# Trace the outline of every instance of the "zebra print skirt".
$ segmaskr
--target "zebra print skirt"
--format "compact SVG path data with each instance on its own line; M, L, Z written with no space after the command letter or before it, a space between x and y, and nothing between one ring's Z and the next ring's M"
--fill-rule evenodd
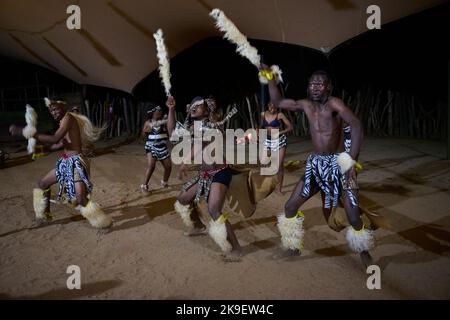
M167 144L169 140L165 139L161 139L163 140L148 140L145 145L146 154L147 153L151 153L151 154L156 160L160 161L164 160L170 156Z
M341 174L337 160L338 154L326 155L317 155L313 154L308 156L306 164L304 179L304 186L302 192L302 197L307 197L310 195L312 187L317 187L325 194L324 204L324 208L337 207L339 198L343 189L346 192L350 200L352 206L358 206L358 198L354 191L358 188L355 181L345 181L345 175Z
M278 138L274 139L272 139L269 137L267 137L264 144L267 149L274 152L277 151L282 148L287 146L287 137L285 134L281 134Z
M88 191L90 194L92 192L93 186L89 179L89 167L88 163L83 156L79 154L71 156L64 155L57 161L56 168L56 176L59 188L57 199L60 200L65 190L67 198L70 202L75 196L75 182L82 182L85 184Z

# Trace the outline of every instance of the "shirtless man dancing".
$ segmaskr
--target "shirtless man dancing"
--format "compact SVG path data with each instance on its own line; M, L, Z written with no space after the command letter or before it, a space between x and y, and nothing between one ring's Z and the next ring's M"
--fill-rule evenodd
M368 251L375 245L372 231L366 229L360 217L358 198L358 189L354 164L360 151L363 135L362 125L359 120L341 99L331 96L331 90L332 86L329 75L323 71L315 71L309 79L307 99L295 100L282 98L270 70L266 65L261 65L264 74L268 74L269 91L272 102L277 108L305 113L308 119L314 151L307 159L305 173L299 181L286 204L284 213L278 215L278 225L281 235L282 246L285 250L285 256L298 255L303 246L303 238L304 232L303 225L304 215L299 209L307 200L320 191L322 195L324 209L330 209L337 206L339 198L342 198L347 217L351 226L347 229L346 237L348 244L352 251L359 253L363 263L367 266L373 263ZM344 150L342 141L343 121L351 126L351 147L348 153Z
M195 177L184 185L175 203L175 209L180 215L183 221L189 228L187 235L194 235L201 234L206 232L206 226L201 220L194 206L198 205L202 197L205 198L208 212L212 219L210 223L208 232L211 237L221 249L223 252L222 256L224 261L229 262L236 262L241 260L241 247L238 241L231 225L228 219L228 214L222 211L226 197L232 178L232 174L230 166L225 163L221 164L216 162L207 164L204 160ZM220 122L217 118L217 106L215 100L211 98L195 97L188 107L187 119L191 121L197 121L201 124L200 129L205 135L210 130L220 130ZM173 134L175 126L175 98L169 97L166 104L169 108L168 123L169 132L173 139ZM210 142L201 141L199 150L195 150L195 142L190 152L185 159L189 162L194 158L196 153L202 152ZM191 136L194 136L193 128L190 123L185 123L184 128L188 131ZM181 164L179 177L184 178L187 168L185 164Z
M38 188L33 189L33 201L37 225L50 221L50 187L58 182L59 186L58 199L66 192L68 201L77 205L76 209L88 220L93 227L104 230L109 229L113 223L111 217L107 216L95 202L91 201L89 195L94 187L89 179L89 161L82 153L83 145L90 144L98 139L103 130L93 126L89 119L84 116L70 112L66 112L65 108L66 102L61 99L55 99L51 100L46 98L46 104L50 113L59 124L58 130L52 135L38 133L34 130L30 131L12 124L9 129L12 135L23 136L28 139L33 138L42 144L50 146L51 151L65 148L65 152L56 164L56 168L49 171L38 183Z

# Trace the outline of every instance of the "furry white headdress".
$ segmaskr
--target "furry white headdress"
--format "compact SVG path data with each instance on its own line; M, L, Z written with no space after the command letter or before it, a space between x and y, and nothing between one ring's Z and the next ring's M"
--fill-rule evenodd
M155 39L157 51L157 56L159 64L159 68L160 78L162 79L162 83L165 89L166 95L168 98L171 94L170 93L171 86L170 77L171 77L170 70L170 64L168 58L168 53L164 41L162 29L158 29L153 35Z

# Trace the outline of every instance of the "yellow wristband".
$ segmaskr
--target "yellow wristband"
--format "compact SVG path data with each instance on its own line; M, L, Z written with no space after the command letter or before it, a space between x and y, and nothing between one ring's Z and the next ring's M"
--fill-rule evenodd
M266 70L262 70L259 72L259 76L264 77L265 77L269 80L272 80L273 78L273 73L270 71Z

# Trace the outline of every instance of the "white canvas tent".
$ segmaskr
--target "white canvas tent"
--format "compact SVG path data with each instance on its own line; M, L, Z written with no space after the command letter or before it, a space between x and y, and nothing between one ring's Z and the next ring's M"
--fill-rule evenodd
M295 44L317 49L330 49L367 30L366 21L369 16L366 12L368 6L374 4L380 6L383 24L437 5L445 1L435 0L401 0L397 1L331 0L304 1L294 0L104 0L1 0L0 5L0 54L30 62L49 68L81 84L92 84L130 92L137 83L157 67L153 34L158 28L163 28L171 57L203 39L220 35L208 14L212 8L220 8L250 38ZM81 10L81 30L69 30L66 26L67 6L77 4Z

